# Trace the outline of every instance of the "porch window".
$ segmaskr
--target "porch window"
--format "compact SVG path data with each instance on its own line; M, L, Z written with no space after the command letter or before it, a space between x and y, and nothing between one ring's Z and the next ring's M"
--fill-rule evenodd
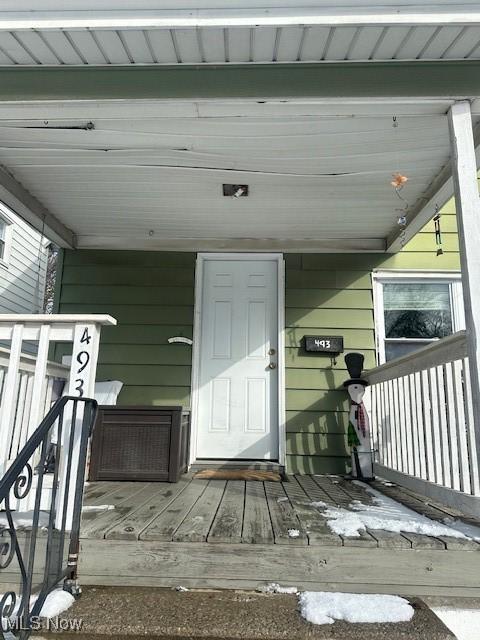
M374 276L375 288L375 308L377 336L378 361L382 363L407 354L464 328L460 274L420 274L416 275L396 274Z

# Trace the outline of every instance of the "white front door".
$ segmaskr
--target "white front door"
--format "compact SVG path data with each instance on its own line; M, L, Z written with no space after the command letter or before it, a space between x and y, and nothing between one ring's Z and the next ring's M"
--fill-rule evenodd
M220 459L278 460L278 261L259 257L251 259L205 259L203 273L200 331L197 443L197 458Z

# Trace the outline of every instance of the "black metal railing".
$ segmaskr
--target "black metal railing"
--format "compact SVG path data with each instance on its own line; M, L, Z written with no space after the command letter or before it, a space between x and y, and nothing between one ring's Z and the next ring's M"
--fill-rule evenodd
M36 620L49 593L63 580L63 589L78 594L77 576L77 564L79 548L79 535L88 439L95 420L98 403L91 399L66 396L58 400L29 439L0 482L0 505L3 525L0 523L0 571L3 575L0 587L5 593L0 598L0 639L5 640L24 640L30 636L33 624ZM5 590L1 586L5 583L18 585L16 589ZM22 501L29 506L28 513L23 513Z

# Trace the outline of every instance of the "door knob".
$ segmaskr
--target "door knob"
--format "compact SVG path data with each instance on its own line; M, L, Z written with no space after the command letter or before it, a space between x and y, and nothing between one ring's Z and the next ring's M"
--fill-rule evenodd
M277 365L275 364L277 363L271 362L270 362L268 366L270 370L271 369L275 369Z
M276 354L276 350L274 348L271 348L270 350L269 348L268 355L274 355Z

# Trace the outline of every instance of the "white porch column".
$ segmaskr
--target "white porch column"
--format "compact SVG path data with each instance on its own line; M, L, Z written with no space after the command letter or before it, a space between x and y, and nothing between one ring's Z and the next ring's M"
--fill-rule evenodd
M459 237L467 337L467 348L470 364L471 387L477 455L480 456L480 377L479 373L480 361L480 199L478 189L475 149L470 106L469 101L460 101L453 104L449 112L449 121L453 177Z

